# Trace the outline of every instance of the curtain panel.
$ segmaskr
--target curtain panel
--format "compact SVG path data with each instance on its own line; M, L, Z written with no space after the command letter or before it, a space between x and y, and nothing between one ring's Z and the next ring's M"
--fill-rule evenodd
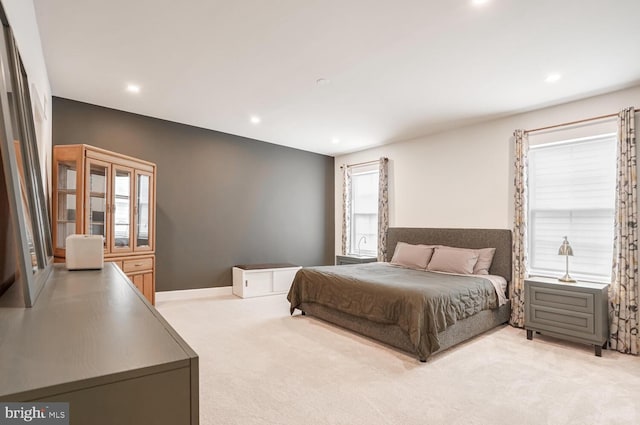
M630 107L621 111L618 116L617 177L616 188L614 245L612 279L609 289L610 311L610 340L611 348L624 353L637 355L640 351L639 320L638 304L639 294L639 283L637 257L638 242L637 215L637 168L634 113L634 108Z
M379 173L378 196L378 252L377 256L378 261L386 261L387 232L389 225L389 213L388 190L388 158L382 157L379 161Z
M528 164L528 134L523 130L516 130L514 134L515 144L515 172L514 176L515 193L514 198L515 204L513 238L513 250L512 254L513 274L510 286L511 315L509 324L516 327L524 327L524 281L526 277L527 255L527 230Z
M342 169L343 189L342 222L342 255L347 255L350 245L351 223L350 210L351 212L351 168L345 165Z

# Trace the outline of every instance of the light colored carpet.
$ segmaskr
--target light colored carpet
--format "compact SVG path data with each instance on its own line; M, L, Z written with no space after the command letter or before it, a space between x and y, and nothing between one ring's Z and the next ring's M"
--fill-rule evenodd
M594 357L592 348L536 335L533 341L527 341L523 330L504 326L430 358L427 363L420 363L413 357L308 316L288 316L288 304L284 295L245 299L229 295L157 302L158 310L200 355L200 423L204 425L300 424L396 425L431 424L640 424L640 358L606 350L601 358Z

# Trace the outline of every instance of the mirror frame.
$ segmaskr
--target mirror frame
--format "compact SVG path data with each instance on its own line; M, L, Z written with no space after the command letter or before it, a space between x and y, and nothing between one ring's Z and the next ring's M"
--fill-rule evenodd
M25 307L33 307L47 280L53 266L53 255L50 224L41 172L28 79L10 27L4 11L0 4L0 18L3 33L0 56L0 146L12 226L13 224L17 252L16 280L12 285L19 285L22 292ZM30 224L33 231L33 251L35 251L36 265L32 259L26 227ZM20 159L16 153L17 141L21 152ZM21 136L19 140L15 137L16 133ZM17 162L22 159L22 168ZM14 122L21 128L14 128ZM21 180L20 169L24 174ZM14 95L9 99L10 92Z

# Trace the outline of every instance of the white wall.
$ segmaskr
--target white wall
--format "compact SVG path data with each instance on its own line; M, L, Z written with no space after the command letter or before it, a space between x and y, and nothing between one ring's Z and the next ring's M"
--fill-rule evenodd
M613 113L629 106L640 108L640 86L586 99L448 131L412 140L379 147L335 158L336 253L341 250L342 203L342 180L340 166L379 158L384 155L390 159L389 185L390 226L411 227L428 227L513 228L513 133L514 129L531 129Z
M2 0L2 4L11 27L29 80L32 101L36 123L36 129L43 179L45 183L45 189L50 189L50 176L52 144L51 129L52 116L51 111L51 91L34 8L33 0Z

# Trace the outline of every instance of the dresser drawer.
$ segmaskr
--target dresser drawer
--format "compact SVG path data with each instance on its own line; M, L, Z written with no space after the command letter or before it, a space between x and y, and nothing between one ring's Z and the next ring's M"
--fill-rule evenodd
M579 332L584 337L594 336L595 330L594 314L584 313L544 306L530 305L530 312L529 325L538 328L568 335L575 335Z
M143 258L141 259L132 259L123 261L123 271L126 273L132 273L146 271L153 269L153 258Z
M528 287L530 297L529 301L532 305L541 306L584 313L593 314L594 310L594 294L586 292L572 291L561 289L542 287L532 285Z

